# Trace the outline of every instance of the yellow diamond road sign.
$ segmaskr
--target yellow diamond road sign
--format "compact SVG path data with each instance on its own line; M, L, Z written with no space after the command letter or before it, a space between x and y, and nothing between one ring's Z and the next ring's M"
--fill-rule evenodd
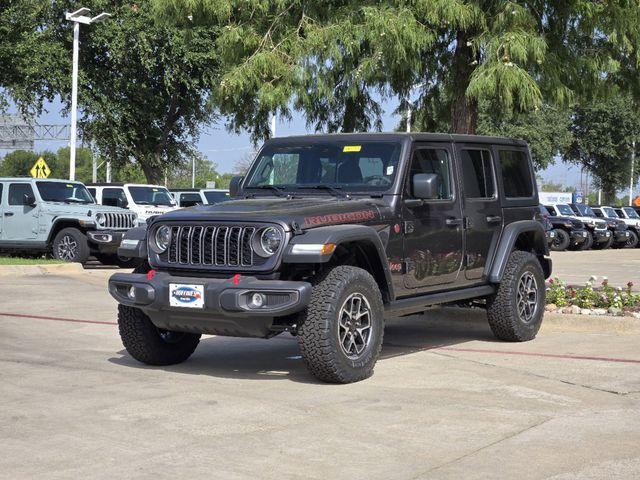
M48 178L51 173L51 171L43 157L40 157L36 162L30 171L31 176L34 178Z

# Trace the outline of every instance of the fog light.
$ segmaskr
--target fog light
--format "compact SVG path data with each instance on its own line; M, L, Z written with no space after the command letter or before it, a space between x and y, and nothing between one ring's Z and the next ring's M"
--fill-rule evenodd
M135 300L135 286L132 285L129 289L127 295L131 300Z
M249 305L252 308L260 308L265 304L266 300L266 296L260 293L253 293L250 298Z

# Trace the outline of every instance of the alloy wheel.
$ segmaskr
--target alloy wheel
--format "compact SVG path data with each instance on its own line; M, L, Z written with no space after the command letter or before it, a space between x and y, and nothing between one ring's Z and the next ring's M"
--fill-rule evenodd
M78 254L78 243L73 237L69 235L65 235L61 240L58 245L57 249L58 257L63 260L70 261L74 260Z
M525 323L529 323L534 319L538 309L538 285L533 273L527 271L522 274L518 283L516 303L519 318Z
M339 317L338 340L343 353L350 359L358 359L366 349L371 339L372 335L371 308L369 302L365 296L359 293L353 293L347 297L340 310Z

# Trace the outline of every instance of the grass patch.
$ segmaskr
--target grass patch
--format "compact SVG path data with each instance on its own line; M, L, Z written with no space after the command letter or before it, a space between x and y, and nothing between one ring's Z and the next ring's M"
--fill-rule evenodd
M41 257L32 257L28 258L9 256L0 256L0 265L30 265L53 264L60 264L65 262L56 259Z

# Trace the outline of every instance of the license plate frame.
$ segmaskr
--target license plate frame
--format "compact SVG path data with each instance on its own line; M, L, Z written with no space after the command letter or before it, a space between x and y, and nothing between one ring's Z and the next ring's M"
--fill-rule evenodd
M169 306L172 307L197 309L201 310L205 308L205 304L204 285L196 284L170 283L169 286Z

